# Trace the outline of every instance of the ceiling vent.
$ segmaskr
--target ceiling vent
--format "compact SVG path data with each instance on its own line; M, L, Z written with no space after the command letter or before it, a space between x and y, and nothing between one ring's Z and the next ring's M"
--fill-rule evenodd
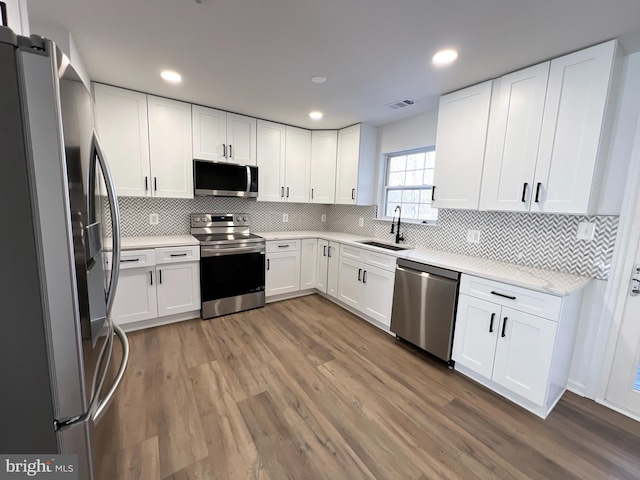
M397 101L386 105L388 107L395 110L395 109L399 109L411 106L415 104L416 103L412 100L408 99L404 99L404 100Z

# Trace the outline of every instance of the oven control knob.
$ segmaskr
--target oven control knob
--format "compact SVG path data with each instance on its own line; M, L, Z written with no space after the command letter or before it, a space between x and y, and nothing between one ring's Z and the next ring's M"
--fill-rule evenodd
M196 222L200 222L201 218L197 217L195 217L194 220Z
M238 216L236 219L238 222L242 220L242 217Z
M247 222L245 221L247 221L247 217L245 216L242 217L243 221Z

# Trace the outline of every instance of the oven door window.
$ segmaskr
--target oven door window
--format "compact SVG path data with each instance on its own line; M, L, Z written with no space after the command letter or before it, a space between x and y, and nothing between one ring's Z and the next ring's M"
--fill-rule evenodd
M265 255L261 253L249 253L247 254L231 255L201 258L201 294L203 302L256 292L265 291Z

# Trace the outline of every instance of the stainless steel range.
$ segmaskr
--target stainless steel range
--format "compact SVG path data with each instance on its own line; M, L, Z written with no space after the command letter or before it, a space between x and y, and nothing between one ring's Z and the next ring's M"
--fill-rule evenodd
M202 317L205 319L264 306L265 302L265 240L261 237L251 234L248 214L228 213L226 214L191 214L191 234L200 241L201 247L200 273L201 279Z

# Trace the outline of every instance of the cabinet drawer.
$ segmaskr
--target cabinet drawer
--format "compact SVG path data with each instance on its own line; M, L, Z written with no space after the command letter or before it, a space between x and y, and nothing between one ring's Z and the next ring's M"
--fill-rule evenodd
M135 250L123 251L121 254L120 265L120 269L127 269L153 266L156 264L155 251L152 249L148 250ZM110 270L112 266L112 252L106 252L104 255L106 268Z
M558 321L561 312L562 298L552 295L473 276L463 274L461 277L460 292L474 297L483 299L491 302L555 321Z
M342 244L340 247L340 256L346 258L357 260L364 261L364 255L365 251L362 249Z
M363 250L363 261L368 264L372 266L378 267L390 271L395 271L396 261L396 257L389 255L382 254L375 252L367 250Z
M271 253L291 251L296 251L300 250L300 240L288 240L286 241L270 241L266 242L266 252Z
M161 264L176 263L198 261L200 258L200 246L183 246L181 247L167 247L155 249L156 259L156 264Z

